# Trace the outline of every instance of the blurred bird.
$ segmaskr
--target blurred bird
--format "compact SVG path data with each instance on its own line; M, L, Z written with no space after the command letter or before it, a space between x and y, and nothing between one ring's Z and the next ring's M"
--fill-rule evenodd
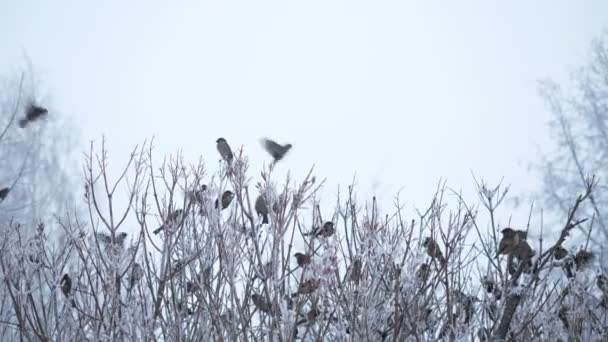
M554 250L554 257L556 260L560 260L564 258L568 255L568 251L564 248L561 246L557 246Z
M276 142L272 140L264 137L261 141L263 146L268 153L273 157L275 162L277 162L284 158L287 152L292 148L292 144L281 145Z
M25 113L25 117L19 120L19 126L24 129L27 125L29 123L37 120L48 113L48 111L45 107L38 106L31 103L27 105Z
M117 234L116 233L114 241L116 245L124 246L124 241L125 241L128 234L126 232L122 232ZM96 236L98 240L105 244L112 244L112 239L110 235L103 233L97 233Z
M171 228L176 225L180 223L183 218L183 211L182 209L178 209L169 214L168 216L161 226L153 231L153 234L158 234L167 227L169 226Z
M251 297L254 304L257 309L261 311L266 313L270 313L272 311L272 307L271 304L267 301L265 299L262 295L256 294L252 294Z
M234 197L234 194L231 190L227 190L222 194L221 198L221 202L222 210L227 208L231 203ZM215 208L217 209L219 205L219 197L215 202Z
M311 279L310 279L300 283L298 290L296 294L310 294L317 290L319 286L319 280Z
M225 139L221 137L217 139L216 144L217 149L223 159L229 163L231 163L233 159L233 154L230 147Z
M423 282L426 282L430 273L430 268L428 264L424 263L419 266L419 267L416 271L415 276L416 274L417 279Z
M258 216L262 215L262 224L267 224L269 223L268 216L269 210L266 202L262 195L259 195L256 200L255 205L255 209L258 215Z
M579 270L584 267L589 265L592 261L595 255L591 252L586 250L580 250L575 256L575 258L574 258L577 270Z
M438 261L441 265L445 265L446 264L446 260L442 254L441 250L439 246L435 240L430 237L426 237L423 243L424 248L425 246L426 252L431 258L432 259Z
M295 252L294 256L296 259L297 263L299 267L303 267L311 263L311 256L307 254L299 253L300 252L296 253Z
M305 236L312 235L316 237L320 237L320 236L325 238L329 237L335 233L335 230L334 223L330 221L326 221L321 227L315 227L311 232L302 234Z
M6 198L10 191L10 188L6 187L1 189L0 190L0 200L4 200Z
M361 259L356 259L353 264L350 276L350 280L354 281L358 285L362 275L362 263Z
M132 269L129 279L130 288L132 288L138 280L139 281L143 276L143 270L140 264L138 263L134 263Z
M597 274L596 282L599 289L606 295L608 295L608 276L607 276L604 274L599 274L598 276Z
M207 189L207 185L203 184L200 188L199 190L188 191L186 194L191 202L201 204L204 202L205 196L204 196Z
M517 230L507 227L501 231L503 236L499 243L498 251L497 252L497 256L502 254L509 255L514 254L517 250L520 241L525 241L527 237L527 232L523 231Z
M64 274L60 281L60 284L62 292L66 298L70 295L72 287L72 281L68 274Z

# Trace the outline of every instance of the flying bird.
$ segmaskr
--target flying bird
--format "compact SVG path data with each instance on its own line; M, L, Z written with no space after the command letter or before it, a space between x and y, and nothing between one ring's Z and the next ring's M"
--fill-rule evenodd
M261 141L263 146L268 153L273 157L275 162L277 162L284 158L288 151L292 148L291 144L282 145L272 140L264 137Z
M10 188L6 187L1 189L0 190L0 200L4 200L6 198L10 191Z
M221 198L221 202L222 210L227 208L231 203L234 197L234 194L231 190L227 190L222 194ZM215 202L215 208L217 209L219 205L219 197Z
M263 220L262 219L262 224L267 224L269 223L268 216L269 212L267 204L265 200L262 195L259 195L256 200L255 205L255 209L258 215L261 215Z
M216 146L218 151L223 159L229 163L231 163L233 159L233 154L230 147L225 139L220 137L221 138L218 138L216 142L217 144Z
M66 298L70 295L72 287L72 281L68 274L64 274L60 281L60 284L62 292Z
M32 104L31 103L26 107L25 116L25 117L19 120L19 126L24 129L27 125L29 123L37 120L48 113L48 111L46 108Z
M312 235L316 237L322 237L326 238L334 234L335 230L334 223L330 221L326 221L321 227L315 227L311 232L302 234L305 236Z

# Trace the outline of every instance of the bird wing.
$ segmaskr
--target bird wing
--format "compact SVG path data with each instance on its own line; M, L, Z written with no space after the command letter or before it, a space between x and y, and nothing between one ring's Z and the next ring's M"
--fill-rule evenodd
M264 148L272 155L274 156L279 153L283 148L283 146L272 140L267 138L262 139L262 140Z

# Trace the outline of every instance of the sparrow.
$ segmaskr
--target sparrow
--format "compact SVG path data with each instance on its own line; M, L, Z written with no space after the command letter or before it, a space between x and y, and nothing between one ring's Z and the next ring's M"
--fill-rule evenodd
M7 196L10 191L10 188L6 187L1 189L0 190L0 200L4 200Z
M430 237L426 237L423 243L424 248L425 246L426 252L433 260L437 260L441 265L445 265L446 261L441 251L439 246L435 240Z
M270 313L272 311L272 307L270 303L267 301L265 299L262 295L257 294L253 294L252 293L251 298L256 308L261 311L266 313Z
M358 284L361 278L362 274L362 263L361 259L356 259L353 264L350 276L350 280L354 281L357 285Z
M132 269L131 273L129 277L130 288L132 288L138 280L139 281L143 276L143 270L140 264L138 263L134 263Z
M161 226L153 231L154 234L158 234L168 226L172 226L176 225L180 222L183 217L183 210L181 209L177 209L170 214Z
M511 228L507 227L501 231L503 236L499 243L498 251L497 252L497 256L502 254L509 255L513 254L517 251L517 247L520 241L525 241L527 237L527 232L519 230L515 230Z
M233 159L233 154L230 147L225 139L221 137L217 139L216 144L217 149L223 159L229 163L231 163Z
M25 116L25 117L19 120L19 125L21 128L25 128L28 123L32 122L37 120L48 113L48 111L46 108L32 104L31 103L26 107Z
M234 194L231 190L227 190L222 194L221 198L221 202L222 210L227 208L231 203L234 197ZM219 205L219 197L215 202L215 208L217 209Z
M122 232L115 235L114 243L117 245L123 246L125 241L128 234L126 232ZM108 244L112 244L112 239L110 235L103 233L97 233L96 235L97 239L103 243Z
M204 195L207 189L207 185L203 184L200 188L199 190L188 191L186 194L191 202L201 204L203 203L205 198Z
M257 214L262 216L262 224L268 224L269 222L268 217L268 213L269 213L267 204L265 200L262 195L259 195L256 200L255 205L255 209L257 213Z
M297 263L299 267L303 267L311 263L311 257L309 254L305 254L301 253L297 252L299 253L295 253L294 256L296 259Z
M330 221L326 221L321 227L315 227L311 232L302 234L305 236L312 235L316 237L322 237L326 238L329 237L335 233L335 230L334 223Z
M66 298L70 295L72 287L72 281L68 274L64 274L60 281L60 284L62 292Z
M277 162L284 158L288 151L292 148L292 144L281 145L276 142L272 140L267 138L262 138L261 142L266 151L273 157L275 162Z

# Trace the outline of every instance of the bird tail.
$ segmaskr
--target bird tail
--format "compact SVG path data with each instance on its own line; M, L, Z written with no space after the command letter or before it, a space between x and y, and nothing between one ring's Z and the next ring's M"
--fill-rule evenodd
M268 218L268 214L264 214L263 217L262 224L268 224L269 222Z

